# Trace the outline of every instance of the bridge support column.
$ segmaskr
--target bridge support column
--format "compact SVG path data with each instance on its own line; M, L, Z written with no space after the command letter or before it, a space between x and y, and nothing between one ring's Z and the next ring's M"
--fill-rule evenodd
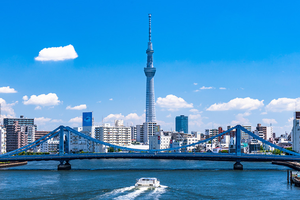
M58 166L58 170L70 170L71 169L71 165L70 165L68 160L66 161L60 161L60 164Z
M234 165L234 170L243 170L243 165L239 162L241 161L237 161Z

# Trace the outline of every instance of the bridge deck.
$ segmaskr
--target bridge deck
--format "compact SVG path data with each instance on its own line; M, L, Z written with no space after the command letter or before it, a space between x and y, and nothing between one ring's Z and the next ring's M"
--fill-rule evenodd
M264 155L242 154L240 157L235 154L229 154L221 153L223 154L207 153L147 153L91 153L89 154L65 154L61 156L57 155L42 155L18 156L0 157L0 162L11 161L40 161L55 160L59 161L64 160L87 159L165 159L188 160L201 160L224 161L238 161L236 160L243 161L260 162L283 161L300 161L300 156L290 156L268 155Z

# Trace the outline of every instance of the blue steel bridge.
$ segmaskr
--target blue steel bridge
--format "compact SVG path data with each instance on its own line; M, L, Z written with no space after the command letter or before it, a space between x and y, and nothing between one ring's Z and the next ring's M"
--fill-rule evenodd
M264 140L246 129L240 125L238 125L228 130L210 138L191 144L174 148L162 149L150 149L146 150L138 149L134 149L122 146L119 146L101 141L79 132L69 127L64 126L60 126L48 134L28 145L2 155L0 155L0 162L15 161L47 161L52 160L59 161L58 170L71 169L70 160L81 159L112 159L110 158L119 159L169 159L192 160L230 161L235 161L234 169L243 169L242 161L262 162L283 161L300 161L300 154L283 148ZM229 133L235 129L236 131L235 153L198 153L194 152L190 153L176 152L176 150L183 149L203 143L211 141L216 138ZM70 152L70 133L77 135L95 144L100 144L125 151L124 152L114 153L83 153L75 154ZM263 143L288 154L289 155L273 155L251 154L245 154L241 152L241 130ZM53 137L59 137L59 150L58 154L40 155L20 155L20 153L34 150L35 148Z

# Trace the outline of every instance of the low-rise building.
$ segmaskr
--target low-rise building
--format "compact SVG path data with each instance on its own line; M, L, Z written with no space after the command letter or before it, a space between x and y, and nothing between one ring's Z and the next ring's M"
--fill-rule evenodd
M170 148L172 134L171 132L165 132L161 130L162 131L157 132L152 136L149 137L149 145L150 149L166 149Z

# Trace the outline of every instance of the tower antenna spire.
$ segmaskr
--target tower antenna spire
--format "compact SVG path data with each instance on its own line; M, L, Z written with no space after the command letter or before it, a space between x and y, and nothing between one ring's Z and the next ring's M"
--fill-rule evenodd
M148 14L149 18L149 42L151 42L151 14Z

